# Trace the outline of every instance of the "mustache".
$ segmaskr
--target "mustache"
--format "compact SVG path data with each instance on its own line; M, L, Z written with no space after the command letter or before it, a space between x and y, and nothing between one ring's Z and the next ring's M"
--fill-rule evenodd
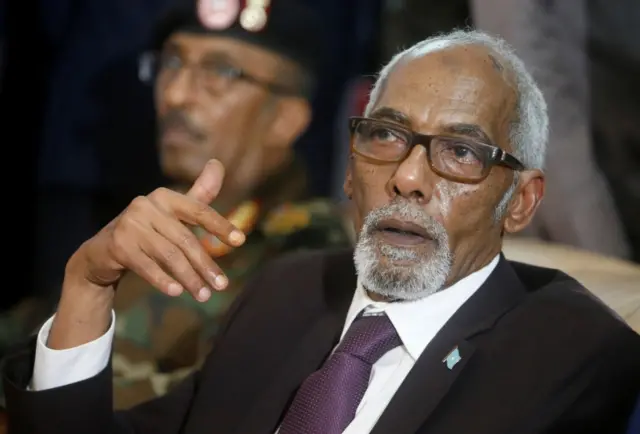
M174 129L183 130L190 138L197 140L203 140L205 136L190 120L184 112L180 110L170 110L160 121L160 130L163 134L168 131Z
M375 231L384 220L394 218L415 224L423 228L426 232L433 240L441 241L447 237L446 230L440 222L428 214L421 208L409 202L404 202L396 201L386 205L372 210L365 218L362 230L363 234L370 235Z

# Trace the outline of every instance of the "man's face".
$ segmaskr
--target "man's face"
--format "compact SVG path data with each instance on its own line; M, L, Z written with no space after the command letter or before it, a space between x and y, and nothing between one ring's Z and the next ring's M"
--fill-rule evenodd
M251 184L264 172L264 155L273 141L272 127L277 120L278 110L271 110L275 97L263 84L272 84L276 82L279 68L284 60L276 54L256 46L233 39L218 36L183 33L176 33L168 40L163 49L160 73L156 85L156 102L159 119L159 143L162 169L166 175L176 181L190 183L196 179L209 159L216 158L225 166L227 175L225 186L236 184L237 188L252 188ZM240 79L237 74L245 74L255 80Z
M368 290L388 298L415 299L434 293L487 264L501 250L501 236L507 217L496 223L496 208L516 176L521 176L516 195L521 202L521 189L535 191L524 199L525 213L533 213L542 194L540 174L521 174L500 166L494 166L486 179L474 184L455 182L437 175L430 168L424 146L417 145L402 162L378 164L358 155L352 156L345 183L345 191L355 204L355 223L359 236L355 258L359 276ZM429 135L450 135L450 129L465 125L459 137L492 143L510 152L509 125L514 117L516 93L495 60L482 47L460 47L432 53L400 63L391 73L370 116L396 122L402 122L413 131ZM527 216L517 221L526 225ZM519 224L512 224L506 229L515 228Z

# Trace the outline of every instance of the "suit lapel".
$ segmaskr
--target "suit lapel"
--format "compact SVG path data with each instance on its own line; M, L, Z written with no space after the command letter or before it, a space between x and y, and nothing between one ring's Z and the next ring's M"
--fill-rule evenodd
M350 252L341 253L326 257L324 267L322 284L325 308L320 316L312 322L304 336L297 343L291 342L292 351L275 374L270 384L258 395L247 413L247 417L236 432L246 434L260 433L269 434L274 433L301 383L312 373L318 370L339 340L356 285L356 279Z
M325 315L314 323L298 345L293 346L294 350L285 361L278 372L274 373L273 380L263 393L259 394L245 421L237 433L256 433L273 434L284 412L287 408L297 389L307 376L319 368L339 338L341 329L339 321L329 315Z
M525 295L525 289L508 262L502 256L494 271L487 280L476 292L452 317L428 345L394 396L371 433L380 434L391 432L395 434L414 434L425 422L445 397L452 386L470 363L475 351L472 337L489 329Z

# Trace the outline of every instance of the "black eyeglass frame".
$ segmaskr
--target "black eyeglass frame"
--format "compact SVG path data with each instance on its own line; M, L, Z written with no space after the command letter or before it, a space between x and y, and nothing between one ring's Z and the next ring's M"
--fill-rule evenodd
M407 127L391 121L364 117L349 117L349 129L351 137L350 146L351 152L378 164L388 164L401 162L410 154L412 149L418 145L422 145L426 148L427 159L430 167L433 172L442 177L460 183L474 184L479 183L488 177L493 166L500 165L516 171L526 170L526 166L514 156L495 145L485 143L469 138L452 135L427 135L416 132ZM478 178L459 177L442 171L434 165L431 156L431 144L434 138L454 139L465 144L490 151L480 153L480 157L483 158L483 174ZM394 160L379 159L358 151L355 145L355 136L358 126L363 122L372 122L383 127L400 132L407 137L407 149L401 156Z

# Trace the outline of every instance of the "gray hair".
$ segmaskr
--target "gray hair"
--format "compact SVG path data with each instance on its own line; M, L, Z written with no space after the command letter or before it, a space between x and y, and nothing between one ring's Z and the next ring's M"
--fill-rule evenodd
M471 30L457 30L452 32L428 38L395 55L388 64L383 67L370 94L370 98L365 110L365 115L369 115L378 100L390 73L397 64L406 58L415 58L430 53L459 46L479 45L485 47L502 62L504 67L511 75L516 88L517 98L516 115L510 127L510 142L514 155L529 169L542 169L544 165L548 135L548 120L547 107L542 93L522 61L504 40L479 31Z

